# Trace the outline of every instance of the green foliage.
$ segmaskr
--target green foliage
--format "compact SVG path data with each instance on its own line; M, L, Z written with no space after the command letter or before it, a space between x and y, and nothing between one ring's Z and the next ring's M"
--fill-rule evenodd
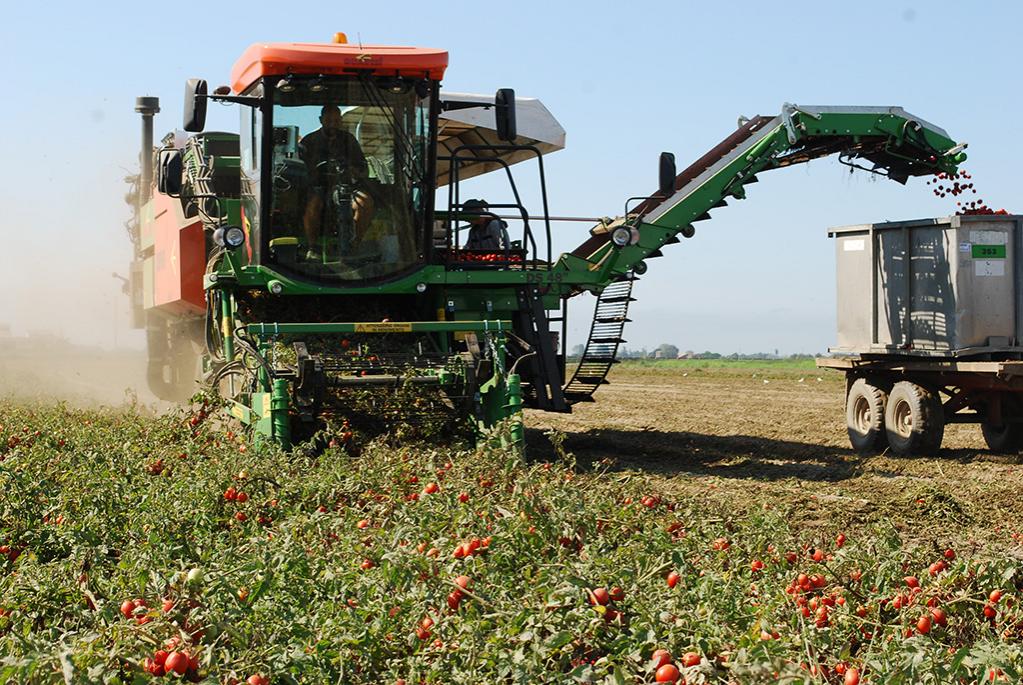
M869 682L920 683L975 682L990 673L1016 683L1020 672L1019 561L1002 556L952 559L933 578L926 569L942 551L924 550L887 527L839 545L826 545L769 510L737 521L697 500L674 501L651 489L642 474L578 473L572 456L559 449L557 462L532 464L499 447L462 450L371 443L357 458L335 448L315 456L254 447L209 420L195 423L184 412L154 419L135 412L87 412L0 404L0 682L147 682L142 663L170 639L199 661L192 680L222 684L263 672L275 683L480 683L651 683L653 650L669 649L689 683L835 682L838 662L858 667ZM947 626L905 638L930 601L948 611ZM794 584L800 573L823 576L824 586L803 591ZM592 590L618 587L622 598L594 605ZM982 614L994 588L1003 589L993 621ZM136 597L146 603L131 617L122 616L121 604ZM833 601L825 621L800 605L821 605ZM913 574L921 579L921 590L911 595L903 577ZM698 664L682 666L685 652L697 653ZM664 580L673 569L681 578L673 589ZM897 610L892 599L905 596L913 602ZM815 563L811 548L822 546L827 554ZM455 582L462 574L471 580L463 591Z

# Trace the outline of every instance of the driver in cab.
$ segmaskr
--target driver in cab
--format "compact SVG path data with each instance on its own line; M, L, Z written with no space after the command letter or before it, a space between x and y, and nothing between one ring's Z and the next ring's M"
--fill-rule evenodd
M355 188L368 177L368 167L366 159L356 138L342 127L342 116L339 106L327 105L322 108L319 120L322 127L301 138L299 154L309 170L311 186L303 218L303 227L309 250L306 257L310 259L318 259L317 247L319 242L325 203L334 186L340 183L354 186L351 195L351 208L356 238L364 234L372 216L374 207L372 199L366 192Z

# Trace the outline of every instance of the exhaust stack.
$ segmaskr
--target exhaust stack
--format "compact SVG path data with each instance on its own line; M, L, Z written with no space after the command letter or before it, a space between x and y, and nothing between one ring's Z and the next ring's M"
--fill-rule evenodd
M140 156L141 179L139 191L139 204L140 208L150 197L153 177L153 135L154 115L160 111L158 97L143 96L136 99L135 111L142 115L142 140Z

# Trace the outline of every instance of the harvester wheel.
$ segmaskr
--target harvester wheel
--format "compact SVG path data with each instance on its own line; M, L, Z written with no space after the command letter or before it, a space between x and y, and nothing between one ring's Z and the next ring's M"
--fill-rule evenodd
M847 429L851 445L859 454L873 454L882 451L887 443L884 421L887 393L881 388L871 383L867 379L859 378L851 385L847 397Z
M895 384L889 396L885 413L885 426L889 444L893 453L902 456L936 453L940 447L944 430L944 418L942 405L936 394L921 386L908 381L902 381Z

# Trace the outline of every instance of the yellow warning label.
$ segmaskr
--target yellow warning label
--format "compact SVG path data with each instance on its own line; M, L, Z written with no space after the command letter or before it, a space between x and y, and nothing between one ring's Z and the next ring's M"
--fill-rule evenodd
M381 322L377 323L354 323L355 333L375 333L408 332L412 332L412 326L410 322Z

